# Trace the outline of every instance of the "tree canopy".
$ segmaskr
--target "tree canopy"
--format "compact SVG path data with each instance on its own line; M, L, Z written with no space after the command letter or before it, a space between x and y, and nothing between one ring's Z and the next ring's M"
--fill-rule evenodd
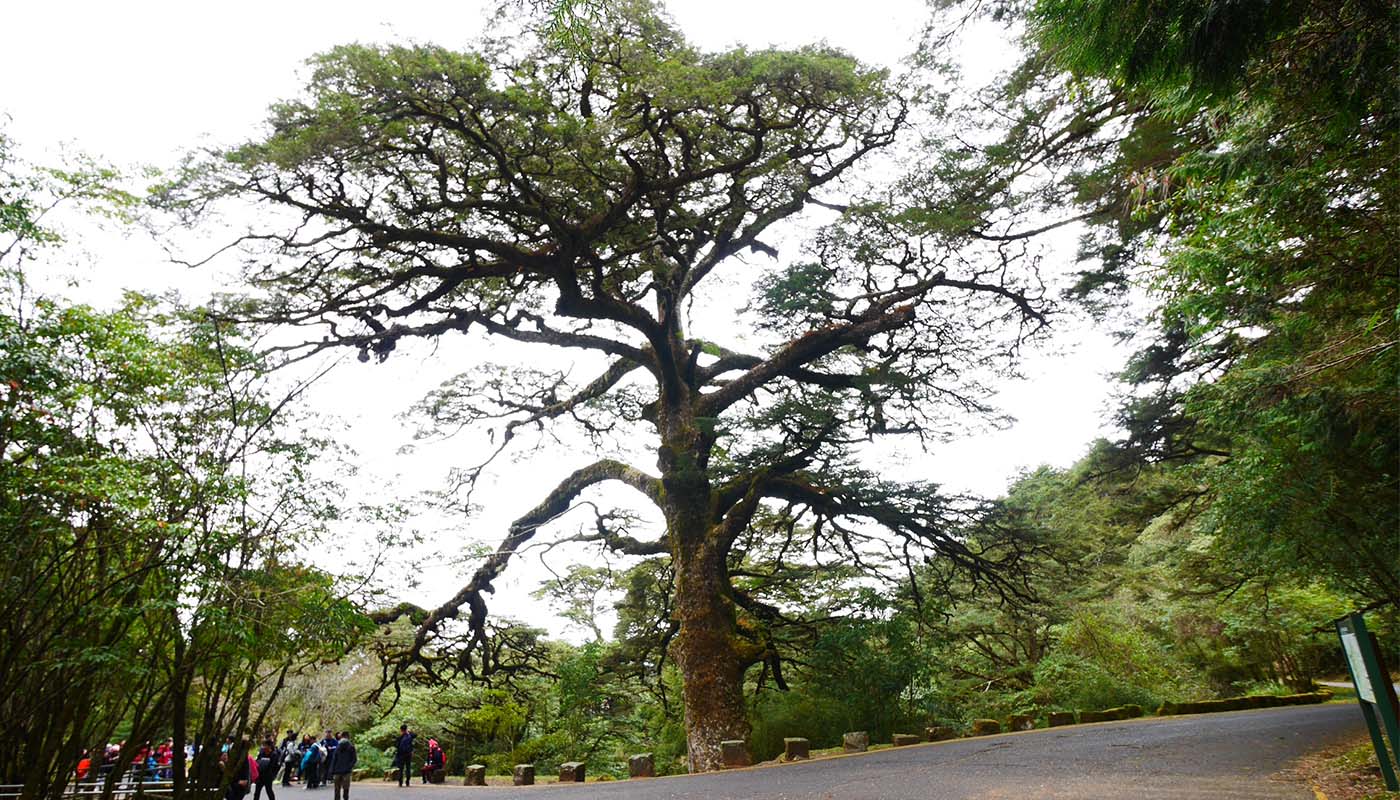
M437 674L444 668L495 671L483 595L516 550L597 484L620 483L659 509L667 525L661 538L639 539L600 511L596 534L581 537L617 552L669 558L674 574L676 636L669 650L684 677L691 764L700 770L718 766L720 742L748 729L740 693L745 667L761 663L781 674L769 629L784 614L744 593L733 570L767 574L807 551L815 561L842 560L878 574L907 574L929 554L951 561L1002 593L1015 593L1015 540L987 535L976 549L952 530L979 513L927 484L894 482L862 468L857 446L875 435L937 437L952 412L983 411L978 370L1005 366L1046 317L1038 282L1019 252L962 250L968 231L904 219L897 190L838 188L907 126L909 103L884 74L827 48L704 53L689 46L653 7L628 5L576 48L546 37L526 45L488 41L469 54L428 47L340 47L318 58L304 97L274 106L268 137L228 151L184 191L191 202L226 194L252 198L291 217L287 229L258 231L247 241L267 247L248 275L266 297L241 311L251 318L318 327L323 335L309 347L355 346L365 358L386 358L401 339L475 330L518 342L595 353L604 358L596 377L576 384L543 369L485 369L451 380L424 407L447 425L495 424L500 453L522 429L574 420L595 434L627 421L650 440L656 468L604 458L573 473L512 525L499 547L452 600L424 614L417 637L394 667ZM747 266L744 255L777 254L764 238L778 224L814 207L831 216L802 255L778 269ZM722 295L706 289L722 274L757 283L747 335L707 330L707 314L727 316ZM467 610L467 628L454 649L443 624ZM469 486L494 455L465 471ZM750 536L786 544L749 547Z
M62 797L80 753L121 736L127 744L101 790L108 796L143 742L169 732L176 740L177 791L196 783L213 788L223 779L214 747L185 770L183 745L261 729L260 698L307 664L344 653L369 624L333 577L308 565L292 544L310 545L343 510L335 506L339 491L309 474L309 464L326 454L325 445L280 413L294 396L276 396L249 341L235 328L153 297L130 293L115 310L103 311L37 290L28 284L27 272L60 246L61 236L48 212L78 203L119 216L133 207L133 197L116 187L117 172L86 161L65 169L35 169L13 156L0 136L1 207L0 294L0 610L0 713L15 723L0 733L0 782L23 785L21 797Z
M1202 518L1216 534L1219 554L1263 573L1291 572L1298 580L1324 576L1335 587L1383 606L1400 602L1400 563L1395 559L1400 425L1395 389L1399 368L1400 266L1385 234L1398 224L1396 159L1400 121L1393 67L1400 49L1394 5L1364 2L1270 4L1268 14L1247 3L1113 3L1094 0L1046 0L1026 6L1030 55L1021 69L1023 82L998 88L1026 131L1042 119L1082 119L1076 148L1039 158L1055 171L1044 191L1077 203L1092 226L1083 239L1081 296L1114 308L1129 287L1148 290L1154 302L1153 324L1123 376L1131 388L1117 419L1125 430L1120 468L1152 461L1189 461L1208 492ZM1018 138L1010 135L992 164L1001 172L1020 170Z

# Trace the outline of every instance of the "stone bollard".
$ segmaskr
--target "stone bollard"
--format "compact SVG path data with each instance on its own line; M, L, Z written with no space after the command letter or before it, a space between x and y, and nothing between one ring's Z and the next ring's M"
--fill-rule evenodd
M578 782L585 782L585 762L565 762L560 764L559 771L559 783Z
M1035 716L1027 714L1015 714L1010 716L1008 728L1012 731L1026 731L1035 729Z
M997 720L985 719L977 719L972 722L971 734L974 736L979 736L997 734L1001 732L1001 725Z
M1056 727L1076 724L1076 718L1074 712L1050 712L1047 716L1048 727Z
M891 744L896 747L913 745L922 742L921 738L915 734L897 734L892 735Z
M631 756L628 761L629 775L632 778L646 778L655 777L655 772L654 759L652 753L644 753Z
M535 781L535 766L532 764L518 764L514 766L513 775L513 785L518 786L525 786L534 785Z
M784 738L784 759L790 761L809 758L810 748L808 738Z
M486 786L486 769L485 765L477 764L467 765L464 786Z
M931 726L926 728L925 733L925 738L931 742L949 740L957 737L952 728L947 726Z
M384 777L384 781L398 781L400 777L400 771L397 767L392 769L386 770Z
M751 765L751 758L744 740L723 740L721 744L721 754L723 766L727 768L744 767Z
M843 735L843 751L848 753L855 752L863 752L867 751L869 743L869 736L867 732L863 731L848 732Z
M428 776L428 779L431 784L442 784L445 782L446 774L446 770L443 768L438 768L431 771Z
M1081 710L1077 712L1080 724L1094 723L1108 721L1111 716L1104 712L1098 711L1087 711Z

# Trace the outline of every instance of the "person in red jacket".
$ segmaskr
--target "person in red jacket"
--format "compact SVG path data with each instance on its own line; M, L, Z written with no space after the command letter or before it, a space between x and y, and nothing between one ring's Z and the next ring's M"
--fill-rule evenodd
M162 780L168 780L172 777L171 770L173 759L173 739L167 739L156 748L155 758L158 778Z
M421 768L420 772L423 783L429 783L432 772L443 767L445 761L443 751L435 738L430 738L428 744L428 750L427 759Z

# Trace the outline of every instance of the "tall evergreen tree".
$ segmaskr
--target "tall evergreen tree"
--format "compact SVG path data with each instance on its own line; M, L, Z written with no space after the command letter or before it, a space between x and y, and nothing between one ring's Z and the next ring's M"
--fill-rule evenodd
M602 512L591 540L620 553L669 556L674 584L671 656L682 674L691 768L705 771L720 766L720 742L747 734L742 678L749 665L777 662L766 624L780 612L744 594L729 574L744 536L768 508L788 522L765 532L790 542L766 551L779 561L805 551L887 571L935 553L1009 592L1017 588L1002 568L1015 556L1015 544L988 538L979 550L952 534L952 525L976 512L927 484L893 482L859 467L858 443L878 435L936 438L951 412L984 410L972 372L1007 364L1021 341L1044 324L1039 288L1018 253L992 250L986 261L959 251L967 235L907 227L886 195L848 206L838 188L905 128L909 109L887 77L827 48L704 53L692 48L651 6L628 3L582 37L486 42L478 52L457 53L431 47L340 47L317 59L305 98L276 105L268 138L230 151L190 187L195 193L243 196L298 218L293 228L256 236L272 250L248 274L268 299L245 314L323 329L313 348L353 345L365 359L388 357L400 340L474 331L546 349L593 354L601 365L595 378L575 385L560 375L515 364L464 374L433 394L424 409L450 426L495 424L501 450L532 428L581 421L586 431L647 436L656 468L605 458L574 472L513 523L499 547L450 601L418 613L419 632L393 673L499 670L483 597L512 556L544 526L605 482L628 487L665 517L663 536L637 539ZM812 240L806 259L757 273L740 255L776 255L766 239L779 225L814 207L842 212ZM705 311L727 301L709 287L724 275L758 278L749 331L704 328ZM467 629L457 637L447 623L465 613ZM489 462L463 470L470 486Z

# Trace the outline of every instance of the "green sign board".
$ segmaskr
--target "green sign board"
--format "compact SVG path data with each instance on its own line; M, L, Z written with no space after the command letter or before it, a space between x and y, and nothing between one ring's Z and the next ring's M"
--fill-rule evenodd
M1383 662L1374 636L1367 631L1363 616L1358 612L1339 619L1335 623L1387 788L1393 791L1400 789L1397 773L1400 762L1400 710L1397 706L1395 691ZM1388 749L1385 740L1388 735L1390 745ZM1386 731L1382 735L1382 723Z

